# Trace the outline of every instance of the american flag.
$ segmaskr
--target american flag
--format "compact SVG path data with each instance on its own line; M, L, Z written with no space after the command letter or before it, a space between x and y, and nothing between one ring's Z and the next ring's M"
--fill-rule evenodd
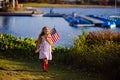
M54 43L60 39L58 38L60 38L58 33L57 32L55 28L54 27L51 31L51 35L53 43Z

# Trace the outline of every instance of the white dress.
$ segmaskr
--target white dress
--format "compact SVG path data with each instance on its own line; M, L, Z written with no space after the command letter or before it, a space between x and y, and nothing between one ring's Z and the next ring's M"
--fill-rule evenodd
M39 59L42 59L47 58L47 60L52 60L51 47L51 46L46 40L44 36L43 35L42 40L40 44L39 57Z

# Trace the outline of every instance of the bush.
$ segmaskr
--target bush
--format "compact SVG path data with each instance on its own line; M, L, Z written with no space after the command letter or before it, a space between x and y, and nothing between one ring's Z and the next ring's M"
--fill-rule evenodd
M115 42L116 43L120 43L120 32L112 32L108 30L102 30L104 31L90 32L87 37L87 39L90 41L88 43L92 44L96 44L101 43L99 44L103 43L103 45L106 40Z
M94 32L86 33L84 30L82 34L75 39L74 43L69 50L62 49L56 50L55 51L56 55L54 55L56 62L57 63L66 64L72 67L82 70L84 69L84 70L92 72L96 72L104 74L108 77L109 76L111 80L119 80L120 72L119 74L120 68L120 37L120 33L118 32L113 32L105 30L105 31ZM56 59L57 57L57 61Z
M34 54L35 50L36 43L35 45L35 40L31 38L25 38L25 39L13 37L12 35L8 34L0 34L0 51L1 51L5 54L1 54L5 57L13 58L17 58L20 59L18 58L25 59L31 59L32 60L37 59L35 53Z

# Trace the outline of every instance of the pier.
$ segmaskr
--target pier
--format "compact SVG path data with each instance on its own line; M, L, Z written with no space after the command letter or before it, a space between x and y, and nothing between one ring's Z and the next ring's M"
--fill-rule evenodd
M94 24L96 25L94 26L99 26L105 22L103 21L98 19L92 18L88 16L84 15L77 15L80 17L90 21Z
M32 12L0 12L0 16L32 16Z
M54 13L47 13L42 16L44 17L62 17L66 14Z
M65 14L55 13L51 13L53 14L48 13L44 14L45 13L34 13L30 11L21 11L17 12L0 12L0 16L37 16L50 17L63 17L64 15Z

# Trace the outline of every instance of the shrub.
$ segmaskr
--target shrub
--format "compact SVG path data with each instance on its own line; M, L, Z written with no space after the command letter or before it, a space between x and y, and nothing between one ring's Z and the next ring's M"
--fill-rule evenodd
M0 51L1 51L5 54L2 54L3 56L13 58L29 59L33 59L31 60L36 59L36 55L34 54L35 48L35 44L36 46L35 41L35 40L31 38L24 38L26 39L21 38L17 38L9 34L0 34Z
M70 53L78 56L76 58L75 57L76 61L77 62L74 62L79 64L79 68L81 68L81 67L91 71L104 73L106 74L110 74L108 75L112 74L111 79L115 79L116 78L116 74L120 71L119 67L120 69L120 49L119 51L120 47L120 32L114 32L108 31L104 30L106 31L92 32L88 33L87 37L85 34L80 35L78 39L75 40L75 42L71 48L71 52L73 53Z
M56 55L52 55L56 58L52 59L57 61L54 61L57 63L66 64L70 66L81 70L82 69L92 72L98 72L104 74L106 75L104 76L111 76L110 79L112 80L116 80L118 77L118 80L119 80L120 72L119 74L120 68L120 36L120 32L113 32L105 30L105 31L94 32L86 33L85 31L79 36L75 39L74 43L69 50L65 49L63 49L55 50Z
M94 44L98 43L96 44L100 43L100 45L103 41L103 44L106 40L115 42L116 43L120 43L120 32L114 32L107 30L102 30L104 31L100 31L90 32L87 37L87 39L90 41L88 43L92 44L96 43Z

